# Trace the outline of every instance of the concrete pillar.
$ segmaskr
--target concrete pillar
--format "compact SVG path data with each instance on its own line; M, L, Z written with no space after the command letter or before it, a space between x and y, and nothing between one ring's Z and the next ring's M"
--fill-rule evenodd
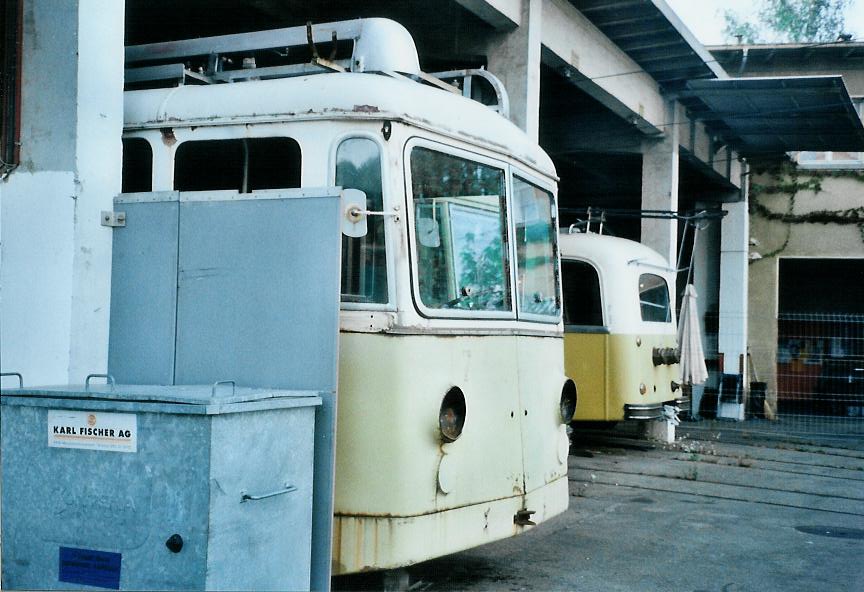
M745 200L726 204L724 208L729 213L723 218L722 227L720 263L720 290L718 350L724 354L724 373L739 373L739 361L747 352L748 278L749 224L747 196L747 185L746 180L742 185ZM746 378L747 365L744 357L743 370Z
M542 0L523 0L520 25L511 31L493 35L487 44L488 69L501 80L508 92L510 104L510 119L521 128L536 142L539 137L539 118L542 4Z
M675 101L667 101L667 122L671 123L665 127L662 137L645 141L643 145L641 208L645 209L678 211L680 126L673 123L676 119L677 107ZM641 225L641 242L657 251L674 265L677 253L677 220L649 219L643 218Z
M703 345L706 355L714 357L717 351L717 344L713 340L710 344L705 338L706 333L705 312L710 311L719 312L721 229L722 223L720 219L700 223L701 229L698 233L693 261L692 280L698 296L698 304L700 328L703 339ZM714 209L711 204L695 202L695 211ZM692 234L687 239L691 240ZM693 231L692 227L688 233Z
M714 220L709 223L702 222L697 237L693 260L692 281L698 296L697 306L703 349L707 360L716 358L717 348L716 334L708 334L706 324L706 312L712 311L716 314L719 310L720 252L721 220ZM691 412L694 418L698 418L701 401L705 387L704 383L691 386ZM710 210L713 206L707 203L695 202L695 210ZM688 240L692 240L692 227L688 232Z
M21 164L3 184L0 208L0 359L4 371L22 372L27 385L52 383L83 382L85 374L106 371L107 359L112 229L100 225L100 211L112 209L113 196L121 190L121 139L123 116L123 53L124 3L111 0L24 0L23 23L21 126Z

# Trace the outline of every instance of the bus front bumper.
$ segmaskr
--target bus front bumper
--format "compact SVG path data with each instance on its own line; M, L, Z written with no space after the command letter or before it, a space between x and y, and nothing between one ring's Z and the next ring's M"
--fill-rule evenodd
M682 395L682 396L673 400L655 403L643 404L624 404L624 419L644 421L661 419L664 417L663 406L676 407L683 411L689 411L690 401L689 396Z
M517 524L518 516L527 516L526 511L530 511L530 523L539 524L565 511L569 502L568 479L565 475L527 494L452 509L414 516L354 516L335 514L334 521L332 568L334 575L399 568L467 549L525 532L534 526Z

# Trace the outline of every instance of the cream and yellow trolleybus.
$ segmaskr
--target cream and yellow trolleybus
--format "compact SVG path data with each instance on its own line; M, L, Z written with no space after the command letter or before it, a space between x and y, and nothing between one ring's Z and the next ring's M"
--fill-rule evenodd
M579 404L573 417L575 429L587 422L616 422L624 420L654 420L664 417L664 405L672 407L684 404L680 383L679 356L673 294L676 274L663 257L649 247L627 239L567 229L559 234L561 254L565 333L565 370L576 383L579 394Z
M342 187L345 213L342 264L342 294L332 566L335 574L397 568L517 534L566 510L568 502L566 425L575 409L575 387L565 378L557 232L556 177L551 159L504 115L507 100L500 83L485 71L454 71L434 76L421 72L413 40L401 25L381 18L127 48L127 68L131 60L141 67L127 73L127 85L149 86L158 78L182 77L178 86L125 91L124 191L175 191L234 190L242 193L287 187ZM152 157L152 170L138 163ZM299 54L301 63L281 63ZM181 52L185 63L171 67Z

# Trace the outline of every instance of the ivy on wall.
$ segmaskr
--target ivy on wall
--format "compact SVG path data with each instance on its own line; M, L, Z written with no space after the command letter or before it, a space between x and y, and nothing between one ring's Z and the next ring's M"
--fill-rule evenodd
M794 214L796 195L802 191L811 191L817 194L822 191L822 181L827 178L850 178L864 184L864 170L809 170L805 172L800 171L794 163L788 161L766 172L770 175L770 184L751 184L749 210L750 214L769 220L782 222L787 225L785 239L779 247L770 252L762 254L762 258L770 258L784 251L788 245L791 235L792 224L825 224L856 225L864 243L864 205L841 210L817 210L802 214ZM765 195L778 195L788 197L786 212L775 212L759 201L759 197Z

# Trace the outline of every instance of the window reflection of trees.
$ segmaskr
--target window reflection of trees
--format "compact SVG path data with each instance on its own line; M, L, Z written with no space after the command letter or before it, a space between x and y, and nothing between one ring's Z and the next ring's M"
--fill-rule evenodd
M519 300L520 312L553 316L557 316L560 311L560 304L557 288L557 258L554 249L557 226L553 198L550 193L514 176L514 212L515 220Z
M509 260L507 246L507 231L504 170L423 148L414 148L411 154L412 189L415 206L415 228L418 254L417 271L422 303L431 308L450 308L467 310L507 311L511 309L509 282Z

